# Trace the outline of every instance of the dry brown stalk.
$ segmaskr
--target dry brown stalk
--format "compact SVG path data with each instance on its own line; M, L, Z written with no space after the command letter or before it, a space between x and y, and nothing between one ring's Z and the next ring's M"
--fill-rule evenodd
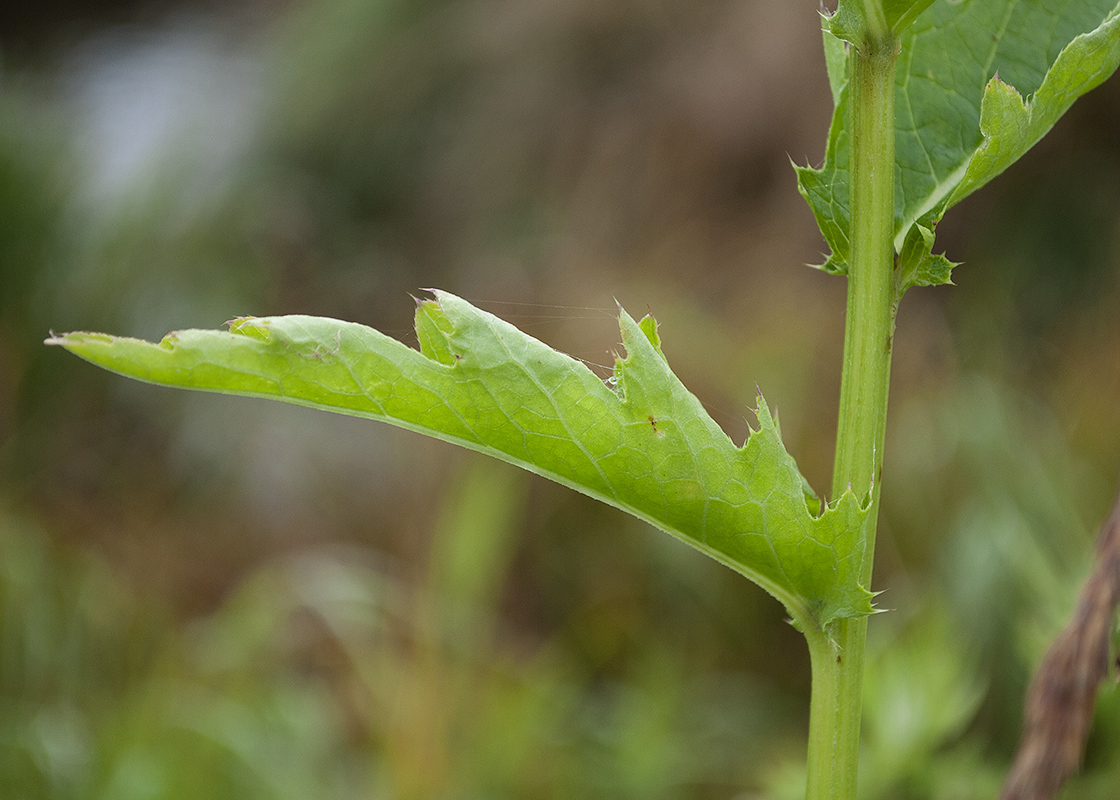
M1108 674L1110 645L1114 611L1120 599L1120 497L1119 493L1111 511L1102 528L1097 547L1096 567L1082 589L1074 616L1047 652L1029 688L1026 701L1024 731L1017 756L999 800L1051 800L1063 784L1080 766L1092 718L1098 688Z

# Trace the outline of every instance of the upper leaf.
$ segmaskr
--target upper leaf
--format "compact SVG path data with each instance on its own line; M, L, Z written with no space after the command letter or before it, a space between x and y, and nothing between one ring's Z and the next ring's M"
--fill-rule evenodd
M932 254L932 231L948 209L1010 166L1047 132L1076 99L1108 78L1120 63L1120 6L1113 0L937 0L902 34L895 97L896 133L895 249L900 255L901 290L925 282L947 282L953 263ZM800 190L810 205L832 252L822 268L840 275L848 270L849 192L847 113L847 76L829 68L835 103L824 164L820 169L797 168ZM826 53L836 53L836 35L825 29ZM925 276L908 283L907 276Z
M265 397L389 422L501 458L628 511L679 538L759 583L787 606L796 621L826 625L837 618L871 614L870 593L857 582L863 557L865 509L849 491L819 514L809 507L804 480L781 442L778 428L760 395L757 413L760 428L737 448L669 369L651 317L638 322L620 310L620 329L627 356L616 361L615 374L604 383L584 365L451 294L436 291L436 300L419 303L416 316L420 353L372 329L357 324L304 316L239 319L227 331L188 330L169 334L159 343L92 333L67 333L47 340L108 369L149 382L233 394Z

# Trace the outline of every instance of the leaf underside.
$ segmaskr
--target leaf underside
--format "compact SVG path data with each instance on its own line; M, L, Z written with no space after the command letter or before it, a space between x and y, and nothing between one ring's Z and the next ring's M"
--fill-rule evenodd
M785 604L796 622L826 625L835 619L871 614L871 594L857 582L863 555L865 509L850 491L817 514L810 507L803 478L781 442L778 426L760 395L756 414L760 426L741 447L736 446L668 368L651 316L638 322L620 310L620 330L627 357L617 359L614 376L604 382L584 365L453 295L434 290L435 299L418 303L416 318L419 352L370 328L326 318L291 316L237 319L227 331L186 330L169 334L159 343L95 333L68 333L48 340L99 366L147 382L230 394L263 397L384 421L495 456L616 506L681 539L758 583Z
M1073 102L1112 75L1120 62L1120 6L1113 0L936 0L902 32L895 96L896 131L895 250L899 255L900 293L910 286L948 283L953 263L932 252L935 227L947 210L1009 167L1046 134ZM849 253L849 164L847 72L837 54L844 48L837 36L847 35L839 18L826 21L824 35L835 108L822 168L797 167L799 189L808 202L832 252L821 269L838 274L847 273ZM900 20L923 5L899 0Z

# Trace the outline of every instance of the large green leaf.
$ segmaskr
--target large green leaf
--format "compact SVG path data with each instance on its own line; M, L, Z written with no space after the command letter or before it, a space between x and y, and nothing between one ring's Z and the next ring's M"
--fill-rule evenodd
M389 422L504 459L623 509L685 541L750 578L784 602L796 621L825 625L838 618L869 614L871 594L857 582L863 557L865 509L850 491L820 512L794 462L781 443L778 427L760 395L757 414L760 426L741 448L733 443L669 369L651 316L637 322L621 310L620 329L627 356L617 360L614 375L605 382L581 364L453 295L435 291L436 300L419 303L416 316L420 352L362 325L306 316L238 319L225 331L188 330L169 334L159 344L96 333L67 333L48 340L102 367L152 383L279 400Z
M895 249L900 255L900 288L948 282L952 262L932 254L933 230L948 209L1010 166L1047 132L1076 99L1108 78L1120 63L1120 6L1113 0L937 0L902 34L895 97L896 137ZM846 71L840 71L836 55L841 46L827 19L825 37L835 104L824 164L820 169L798 168L799 188L810 205L832 252L822 268L840 275L847 272L849 253L849 192ZM919 8L919 4L899 3L898 9Z

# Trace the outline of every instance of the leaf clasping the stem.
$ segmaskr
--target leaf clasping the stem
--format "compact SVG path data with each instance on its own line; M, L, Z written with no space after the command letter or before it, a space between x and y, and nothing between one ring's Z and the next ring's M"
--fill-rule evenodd
M96 333L66 333L47 340L105 368L150 383L229 394L268 398L387 422L500 458L620 508L673 535L746 576L784 603L798 627L823 631L835 620L871 614L871 595L857 577L863 560L867 501L847 491L820 510L809 505L806 482L782 444L778 427L760 394L756 413L760 427L737 447L669 369L652 316L636 321L620 308L619 325L626 356L617 359L612 380L604 381L584 365L451 294L434 290L435 299L417 302L416 320L419 352L368 327L309 315L235 319L226 331L184 330L167 335L159 344Z

